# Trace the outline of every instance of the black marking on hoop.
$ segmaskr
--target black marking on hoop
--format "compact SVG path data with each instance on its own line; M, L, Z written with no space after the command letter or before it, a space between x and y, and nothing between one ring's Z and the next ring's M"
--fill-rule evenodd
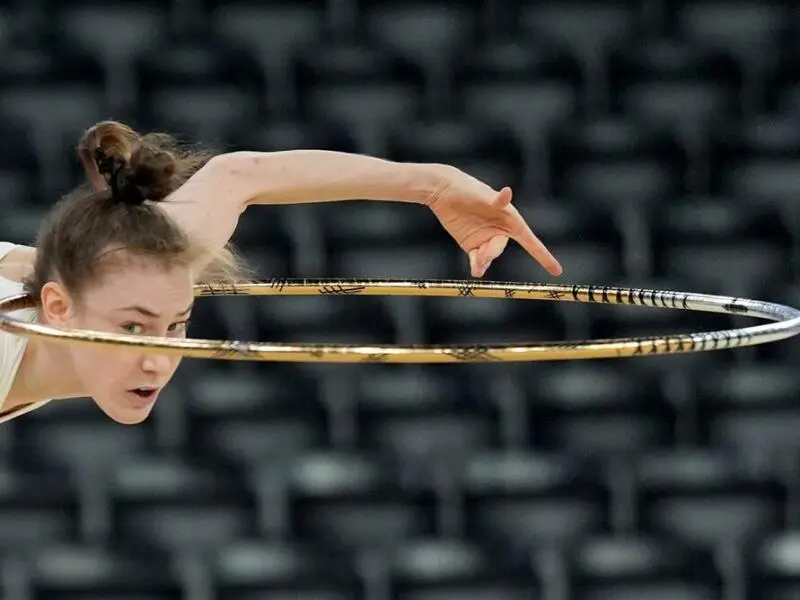
M213 357L221 359L237 357L246 358L258 357L259 353L251 348L248 344L243 342L234 341L215 351Z
M504 297L507 298L514 298L515 296L516 291L513 289L508 289L504 290Z
M562 291L558 290L549 290L548 295L549 299L555 300L559 300L564 297L566 293ZM574 293L573 296L574 298Z
M485 346L471 346L469 347L459 347L451 349L449 353L452 357L459 361L468 362L490 362L497 359L491 354L490 349Z
M457 294L461 297L470 297L474 296L474 291L472 283L467 283L463 285L457 287L459 294Z
M417 281L415 284L417 288L421 289L425 289L429 286L428 285L426 281Z
M573 285L571 288L570 292L572 297L574 301L580 301L579 294L580 290L580 286L578 285Z
M383 363L387 362L389 354L384 353L369 355L362 358L359 362L367 363L371 362L378 363Z
M267 282L270 288L277 289L280 293L290 281L285 278L270 278Z
M740 315L747 314L749 311L748 307L740 303L739 298L731 300L731 302L723 306L723 307L727 312Z
M200 289L199 296L225 296L246 295L246 293L241 291L235 284L212 283L207 283Z
M316 359L320 359L324 356L324 352L322 348L315 347L311 347L308 352L311 356Z
M326 285L321 285L318 290L320 295L356 295L361 293L365 288L365 286L347 286L340 284L330 284Z

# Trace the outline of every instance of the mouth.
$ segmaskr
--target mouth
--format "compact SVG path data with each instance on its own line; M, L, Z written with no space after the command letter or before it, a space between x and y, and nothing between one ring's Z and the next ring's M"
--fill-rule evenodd
M128 391L140 400L134 403L139 406L145 406L151 403L155 398L158 392L158 388L143 387L130 390Z

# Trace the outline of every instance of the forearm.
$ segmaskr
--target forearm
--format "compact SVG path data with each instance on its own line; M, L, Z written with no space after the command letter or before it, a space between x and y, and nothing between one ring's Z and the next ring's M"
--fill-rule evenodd
M447 166L431 164L398 163L368 156L320 150L296 150L270 153L254 152L236 152L221 157L229 161L234 176L246 191L246 204L291 204L362 199L426 204L446 183Z

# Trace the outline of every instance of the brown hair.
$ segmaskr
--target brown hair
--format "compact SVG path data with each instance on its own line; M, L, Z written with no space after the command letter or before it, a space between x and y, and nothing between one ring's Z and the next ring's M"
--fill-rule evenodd
M33 273L25 283L25 291L39 301L42 288L49 280L58 279L71 293L78 294L100 274L101 263L109 250L123 249L134 256L156 258L165 264L189 264L203 249L193 247L186 234L157 204L185 183L213 155L183 148L174 138L164 134L140 135L128 126L112 121L103 121L88 129L81 138L77 149L88 181L62 198L44 220L37 237L37 254ZM245 278L246 268L231 245L217 252L197 283L237 283Z

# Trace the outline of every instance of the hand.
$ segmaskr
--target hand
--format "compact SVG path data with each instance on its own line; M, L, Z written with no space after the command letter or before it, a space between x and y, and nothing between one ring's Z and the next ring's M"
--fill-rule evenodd
M483 277L492 262L501 255L511 238L519 244L552 275L557 276L562 273L562 267L541 241L536 237L518 211L511 205L512 192L509 186L497 191L475 178L453 167L444 167L444 182L425 202L446 230L469 256L472 277Z

